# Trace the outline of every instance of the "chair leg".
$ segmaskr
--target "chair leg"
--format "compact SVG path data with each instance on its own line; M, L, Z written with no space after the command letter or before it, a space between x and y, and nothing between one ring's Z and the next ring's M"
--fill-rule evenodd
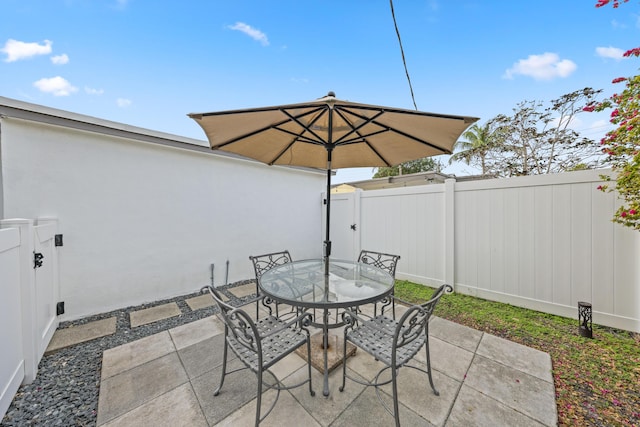
M311 376L312 372L311 365L312 365L311 360L311 341L310 336L307 336L307 351L308 359L307 363L308 367L309 385L310 396L315 396L315 393L312 387L312 381Z
M345 387L346 373L346 365L347 359L346 355L347 351L347 340L346 333L344 334L343 343L343 356L342 363L343 367L342 384L339 389L340 392L343 392Z
M394 415L395 423L396 427L400 427L399 414L398 392L397 387L397 375L398 369L393 364L391 368L392 374L392 394L393 398L394 410L393 417Z
M427 369L428 373L429 381L433 391L436 396L439 396L439 392L435 387L432 376L432 373L430 359L429 341L428 332L428 328L427 330L427 335L425 344L426 354Z
M224 343L223 356L222 371L220 383L216 390L213 392L214 396L218 396L223 385L226 374L227 356L227 351L228 353L227 346L228 348L227 339L228 330L226 326L225 327L225 332Z
M261 403L262 393L263 371L260 369L257 373L258 380L258 384L256 406L256 420L255 425L256 427L259 425L260 421Z

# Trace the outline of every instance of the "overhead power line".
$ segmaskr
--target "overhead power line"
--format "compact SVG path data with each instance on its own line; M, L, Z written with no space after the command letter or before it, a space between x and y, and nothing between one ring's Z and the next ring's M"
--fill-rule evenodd
M406 75L410 90L411 96L413 103L415 109L418 110L416 103L412 86L406 62L403 48L400 34L396 20L394 11L393 0L390 1L391 12L399 44Z

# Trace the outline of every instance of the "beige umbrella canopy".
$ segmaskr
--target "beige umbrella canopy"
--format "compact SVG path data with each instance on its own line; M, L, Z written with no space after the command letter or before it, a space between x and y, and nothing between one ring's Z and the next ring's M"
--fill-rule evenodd
M407 161L442 154L451 154L455 143L468 126L479 119L472 117L447 115L356 103L337 99L332 91L327 96L310 102L277 106L215 112L189 114L205 131L212 149L230 152L271 165L302 166L327 170L327 204L325 254L327 261L331 251L329 235L331 169L369 166L374 167L394 166Z

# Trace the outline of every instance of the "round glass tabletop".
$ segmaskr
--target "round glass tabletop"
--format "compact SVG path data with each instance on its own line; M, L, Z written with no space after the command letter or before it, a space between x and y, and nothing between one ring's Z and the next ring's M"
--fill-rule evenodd
M341 260L330 260L329 275L325 277L325 262L321 259L312 259L291 262L274 267L263 274L259 281L260 288L267 295L278 301L301 307L324 308L350 307L379 300L391 293L394 283L394 278L387 272L367 264Z

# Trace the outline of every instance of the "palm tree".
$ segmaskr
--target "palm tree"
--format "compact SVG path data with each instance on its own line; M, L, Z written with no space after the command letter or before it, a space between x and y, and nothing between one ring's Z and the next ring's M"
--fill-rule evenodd
M464 161L468 166L476 158L479 162L483 175L488 173L487 158L488 154L497 145L497 135L491 121L482 126L475 124L463 133L462 137L467 140L458 140L453 148L459 150L449 158L449 164L455 161Z

